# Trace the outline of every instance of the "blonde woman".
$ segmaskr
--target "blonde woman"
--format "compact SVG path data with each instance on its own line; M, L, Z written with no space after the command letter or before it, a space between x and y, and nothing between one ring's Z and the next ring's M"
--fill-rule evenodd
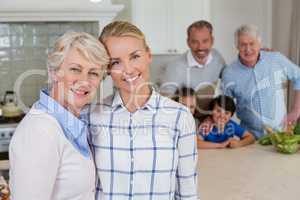
M195 123L193 117L186 107L158 94L149 84L149 69L152 58L150 50L141 31L135 26L127 22L117 21L106 26L101 34L100 39L105 45L110 56L109 72L117 89L116 93L107 99L95 109L91 116L91 128L93 135L93 145L95 152L95 160L99 178L96 200L125 200L137 199L142 200L191 199L197 199L196 190L196 184L197 180L196 173L197 151L195 143Z
M95 95L98 86L108 63L108 56L104 47L96 38L86 33L69 32L65 34L56 41L53 52L48 57L48 68L49 76L51 81L49 89L41 91L39 100L33 106L29 112L21 122L17 128L10 144L10 180L11 200L93 200L95 193L95 169L92 155L88 144L87 135L87 123L80 116L82 109L89 104Z

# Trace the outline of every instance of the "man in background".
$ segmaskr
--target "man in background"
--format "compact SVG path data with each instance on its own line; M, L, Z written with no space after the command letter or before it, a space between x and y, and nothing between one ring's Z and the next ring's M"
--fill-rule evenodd
M278 52L268 52L261 50L262 39L257 27L253 25L242 25L235 31L235 40L236 46L239 52L238 57L232 64L225 69L222 75L222 84L225 94L234 98L237 103L237 115L241 122L241 126L252 132L257 139L264 135L264 125L277 130L281 129L285 126L296 122L300 115L300 68L283 55ZM285 92L288 80L292 82L295 93L294 102L291 111L287 113L285 101Z
M206 114L208 103L213 98L216 87L222 71L225 66L225 60L217 50L213 48L214 39L213 34L213 28L211 24L204 20L193 22L187 29L187 42L189 50L174 61L168 64L160 81L161 85L160 90L162 94L169 96L173 96L176 90L184 86L192 88L196 91L197 99L197 110L198 115L202 115Z

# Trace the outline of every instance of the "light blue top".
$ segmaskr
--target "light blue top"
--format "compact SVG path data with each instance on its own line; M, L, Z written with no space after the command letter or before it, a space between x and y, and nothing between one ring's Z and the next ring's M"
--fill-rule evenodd
M241 126L253 133L257 139L263 135L264 135L263 126L264 124L276 129L281 129L281 123L286 113L285 92L288 80L292 81L295 90L300 90L300 68L283 55L277 52L267 52L261 51L259 59L255 66L253 68L245 66L238 59L232 63L229 67L225 68L222 79L222 84L224 93L229 96L235 98L237 105L237 115L241 122Z
M49 94L47 90L41 90L40 93L40 98L38 102L34 105L36 109L39 109L44 111L55 118L57 120L61 127L65 135L65 136L80 153L86 157L90 157L90 150L87 138L88 130L88 126L87 121L78 118L71 113L67 110L51 97L50 98Z

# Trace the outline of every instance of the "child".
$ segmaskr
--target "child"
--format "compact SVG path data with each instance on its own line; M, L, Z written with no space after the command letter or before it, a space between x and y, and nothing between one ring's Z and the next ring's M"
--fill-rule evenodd
M241 147L253 143L255 140L254 136L239 125L235 122L231 120L231 118L235 111L235 104L232 98L224 95L221 95L214 99L213 99L208 108L212 111L210 118L212 125L212 130L206 135L200 130L197 144L199 148L225 148L227 147L234 148Z
M189 108L190 112L194 115L195 114L196 106L196 98L195 91L191 88L186 87L182 87L182 88L177 90L175 93L175 95L174 100L184 105L188 108Z

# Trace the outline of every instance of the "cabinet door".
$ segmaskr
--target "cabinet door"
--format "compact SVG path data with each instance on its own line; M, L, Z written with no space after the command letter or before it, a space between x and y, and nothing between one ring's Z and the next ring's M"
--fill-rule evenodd
M188 49L187 42L186 43L187 38L187 34L186 31L189 25L194 22L196 21L206 19L204 20L209 20L210 9L209 4L209 0L191 0L187 1L179 0L173 0L171 5L172 7L171 11L173 12L171 13L172 19L172 38L171 38L173 46L172 48L174 52L178 53L182 53Z
M170 19L170 0L132 0L132 22L140 28L144 32L147 41L151 49L154 54L163 54L167 53L170 48L170 24L171 26Z

